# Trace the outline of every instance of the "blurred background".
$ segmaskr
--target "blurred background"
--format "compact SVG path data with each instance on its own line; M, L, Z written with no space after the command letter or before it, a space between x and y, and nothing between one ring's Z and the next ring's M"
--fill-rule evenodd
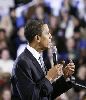
M67 64L68 62L68 60L71 59L73 60L76 66L75 73L76 78L79 83L85 85L86 87L86 0L0 0L0 100L11 100L11 94L10 87L11 87L10 83L10 78L12 71L13 65L16 58L18 56L22 53L26 46L27 42L24 36L24 26L28 19L37 19L45 21L43 22L49 25L50 31L53 37L52 42L56 47L56 50L58 59L58 63L63 60L65 60ZM86 100L86 90L82 88L75 86L67 92L56 98L56 100ZM52 49L44 52L44 59L46 63L49 67L53 65L52 54ZM48 57L48 61L47 59Z

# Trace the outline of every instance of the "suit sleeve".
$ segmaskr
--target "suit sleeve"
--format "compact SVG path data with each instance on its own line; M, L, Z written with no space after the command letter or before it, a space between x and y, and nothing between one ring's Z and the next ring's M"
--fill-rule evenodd
M52 84L53 86L52 100L54 99L58 96L67 91L71 88L72 88L72 83L70 82L66 82L65 78L62 76L60 78L56 80L57 81Z
M22 100L40 100L40 97L50 95L53 90L53 88L49 81L44 77L43 79L42 79L37 83L34 82L32 78L32 75L30 67L29 67L25 61L19 61L18 66L16 69L15 74L16 72L17 85L16 83L17 90Z

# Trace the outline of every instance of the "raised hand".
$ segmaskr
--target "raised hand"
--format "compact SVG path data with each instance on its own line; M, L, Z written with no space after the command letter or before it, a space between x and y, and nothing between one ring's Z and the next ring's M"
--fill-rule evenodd
M50 69L49 70L46 76L47 79L51 81L58 77L59 75L60 77L63 73L62 69L63 65L62 64L58 64L56 65Z
M66 64L68 65L64 68L63 69L64 77L67 78L71 76L73 75L71 74L73 74L75 70L75 66L72 60L70 60L69 64Z

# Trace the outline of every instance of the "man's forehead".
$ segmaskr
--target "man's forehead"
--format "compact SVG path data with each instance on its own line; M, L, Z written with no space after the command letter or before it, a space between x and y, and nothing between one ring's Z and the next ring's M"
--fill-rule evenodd
M44 24L43 26L43 30L49 31L49 28L47 24Z

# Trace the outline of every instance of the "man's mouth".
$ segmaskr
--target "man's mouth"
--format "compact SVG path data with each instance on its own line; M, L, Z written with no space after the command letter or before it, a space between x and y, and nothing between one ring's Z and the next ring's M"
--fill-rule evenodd
M49 41L49 47L52 47L52 43L53 42Z

